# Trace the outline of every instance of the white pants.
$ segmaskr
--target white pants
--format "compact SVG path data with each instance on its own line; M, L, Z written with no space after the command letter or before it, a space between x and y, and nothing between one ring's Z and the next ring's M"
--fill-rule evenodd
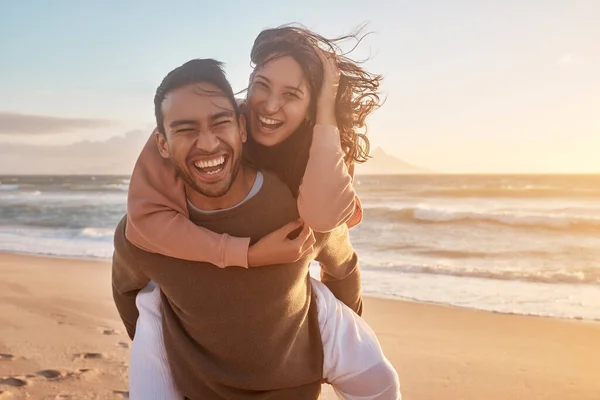
M323 342L324 356L323 376L332 386L339 398L345 400L401 400L398 375L389 361L385 357L375 334L364 320L336 298L324 284L317 280L311 278L312 286L316 296L318 313L318 320ZM130 354L129 393L131 400L180 400L184 397L176 388L172 378L163 339L160 289L151 281L137 296L136 303L139 313L135 335Z

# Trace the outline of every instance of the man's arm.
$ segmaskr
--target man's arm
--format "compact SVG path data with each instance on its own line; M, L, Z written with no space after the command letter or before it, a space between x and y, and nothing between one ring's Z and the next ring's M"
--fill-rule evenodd
M358 257L349 240L348 229L346 225L342 225L334 230L325 234L314 233L318 241L322 241L316 260L320 263L321 269L321 281L330 289L334 296L345 304L359 315L362 315L363 306L362 299L360 272L358 261Z
M126 218L123 218L116 229L114 239L114 250L112 266L112 284L113 296L117 309L129 336L133 340L137 321L139 314L136 304L136 297L139 291L148 284L150 280L141 270L135 256L135 247L125 238L125 232Z

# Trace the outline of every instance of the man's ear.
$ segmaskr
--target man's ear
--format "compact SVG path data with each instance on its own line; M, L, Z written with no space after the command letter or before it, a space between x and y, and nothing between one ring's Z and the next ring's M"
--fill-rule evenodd
M156 142L158 150L160 154L163 158L168 159L169 157L169 145L166 139L165 135L160 132L159 131L157 127L153 132Z
M243 144L247 141L247 130L246 119L245 115L241 114L240 115L238 121L239 125L239 129L240 137Z

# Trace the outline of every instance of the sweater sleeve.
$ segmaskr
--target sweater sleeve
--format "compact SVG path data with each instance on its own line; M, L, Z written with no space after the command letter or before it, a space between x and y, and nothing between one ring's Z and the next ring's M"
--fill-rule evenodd
M363 211L361 202L358 196L356 196L355 201L356 202L354 211L352 215L348 221L345 222L349 229L357 225L361 222L362 222L363 216Z
M352 182L352 173L348 169L344 159L344 152L341 146L340 134L336 126L316 124L313 131L313 139L309 154L309 158L303 179L299 189L298 206L299 213L304 222L316 232L328 232L349 221L355 225L362 219L362 212Z
M181 259L211 263L221 268L232 266L248 267L247 261L250 238L239 238L216 233L196 225L190 220L183 181L178 177L171 163L160 155L153 133L143 149L136 163L130 181L127 205L128 221L126 231L127 239L143 250Z
M114 250L112 264L112 287L113 297L116 307L125 327L129 337L133 340L137 321L139 314L136 304L136 298L139 291L149 283L150 279L143 273L130 253L129 248L131 245L125 238L124 218L119 224L115 232L114 239Z
M348 228L345 226L340 226L333 231L325 234L317 234L323 235L324 246L319 250L316 260L320 263L321 269L321 281L329 288L336 298L345 304L359 315L362 315L363 308L360 269L358 263L358 257L356 253L353 249L348 236Z

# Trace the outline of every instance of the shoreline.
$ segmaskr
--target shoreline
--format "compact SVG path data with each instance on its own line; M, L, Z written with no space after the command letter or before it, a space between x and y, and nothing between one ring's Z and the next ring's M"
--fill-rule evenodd
M367 298L412 303L428 305L440 307L446 307L452 309L467 310L502 315L507 315L536 318L564 321L573 321L592 324L596 325L600 325L600 318L593 319L589 319L578 317L565 317L509 312L496 311L481 309L475 307L461 306L440 302L419 300L406 297L390 295L364 294L363 296ZM103 264L111 264L111 258L91 257L65 256L28 253L22 253L0 250L0 258L4 255L18 256L19 257L46 258L56 260L88 262Z

